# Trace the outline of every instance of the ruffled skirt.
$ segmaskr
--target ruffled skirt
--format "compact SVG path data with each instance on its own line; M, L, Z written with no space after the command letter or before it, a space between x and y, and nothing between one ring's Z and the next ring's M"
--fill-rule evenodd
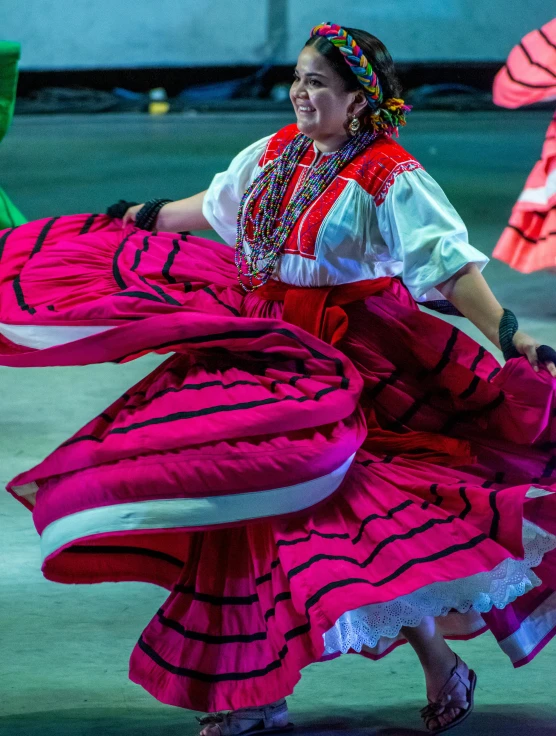
M72 216L33 223L0 234L0 363L13 366L66 365L129 360L151 350L174 354L37 466L14 479L8 489L31 510L42 541L44 575L62 583L141 580L165 586L171 594L142 634L131 658L131 678L163 702L204 711L269 703L291 692L306 665L341 652L358 651L376 659L403 642L402 627L417 625L424 615L438 616L444 635L466 639L490 628L516 667L532 659L556 632L556 384L546 371L535 374L525 359L510 360L504 367L464 333L419 309L400 282L345 308L350 327L335 348L282 320L282 304L244 294L237 284L230 248L198 238L121 229L105 217Z
M546 269L556 270L556 117L548 129L541 159L535 165L528 178L524 189L513 208L508 225L503 232L493 252L493 256L524 274Z

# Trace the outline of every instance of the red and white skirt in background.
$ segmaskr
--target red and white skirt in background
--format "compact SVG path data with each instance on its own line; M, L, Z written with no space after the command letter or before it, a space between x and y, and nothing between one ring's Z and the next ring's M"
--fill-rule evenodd
M545 269L556 269L556 114L548 128L540 160L535 165L518 200L513 208L509 222L494 250L493 256L521 272L528 273ZM494 102L502 107L514 108L556 98L556 18L541 28L528 33L511 52L506 63L496 76L493 91Z

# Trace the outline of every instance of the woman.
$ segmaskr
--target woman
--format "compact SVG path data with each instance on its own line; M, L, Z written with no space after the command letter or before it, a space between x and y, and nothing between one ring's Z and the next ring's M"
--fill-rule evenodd
M530 660L555 632L554 520L555 352L519 331L514 316L498 304L480 273L487 259L467 243L466 229L438 186L391 137L406 114L390 55L374 35L327 24L316 27L299 57L290 94L298 122L242 151L206 191L177 203L158 200L128 209L123 223L103 216L73 216L33 223L0 235L1 363L14 366L78 364L129 360L149 351L177 353L33 469L13 479L8 489L34 512L48 578L62 582L141 580L167 586L172 594L143 633L131 659L131 678L165 703L203 711L232 709L232 713L203 720L203 736L288 728L285 696L292 692L303 667L327 655L355 650L376 658L409 640L424 666L429 704L422 712L428 730L437 733L453 726L471 713L476 677L445 643L444 636L470 637L491 628L516 666ZM418 309L415 299L442 306L443 295L511 358L503 368L464 333ZM207 240L174 233L213 226L236 252Z
M519 271L529 273L544 269L556 270L556 112L547 131L540 161L536 163L528 178L524 189L514 207L508 224L495 248L493 255ZM527 34L511 52L506 63L498 73L494 81L493 94L494 103L512 109L542 101L556 99L556 17L542 27Z

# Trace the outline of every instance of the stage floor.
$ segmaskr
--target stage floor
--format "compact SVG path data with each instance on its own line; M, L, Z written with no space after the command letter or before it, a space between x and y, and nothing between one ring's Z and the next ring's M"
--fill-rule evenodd
M0 735L5 736L193 736L199 731L192 713L161 705L127 679L127 659L136 640L167 594L139 583L68 588L42 580L39 568L39 546L29 513L6 494L0 494ZM232 155L251 142L291 121L288 117L257 115L196 115L155 118L127 115L17 117L0 150L0 183L30 220L54 214L101 211L120 198L142 201L154 196L180 198L205 189L214 173L225 168ZM471 242L489 255L540 151L550 112L500 112L492 113L413 113L400 139L441 184L469 227ZM0 485L38 461L162 360L149 356L129 364L17 371L0 367ZM418 711L424 704L424 686L418 661L409 647L402 647L378 664L353 655L308 667L290 702L291 717L302 733L409 734L420 728ZM457 732L463 736L534 736L556 734L555 674L556 644L552 643L531 665L514 671L489 634L455 648L479 674L475 713ZM500 302L516 311L522 326L543 341L556 345L556 274L521 275L494 261L484 272Z

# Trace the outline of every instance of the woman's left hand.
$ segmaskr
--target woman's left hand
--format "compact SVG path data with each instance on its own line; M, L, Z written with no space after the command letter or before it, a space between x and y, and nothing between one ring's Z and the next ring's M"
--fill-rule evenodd
M526 356L535 371L539 371L541 366L545 368L552 376L556 378L556 366L554 362L540 362L537 354L537 350L540 346L540 343L525 333L518 329L513 338L513 344L519 353Z

